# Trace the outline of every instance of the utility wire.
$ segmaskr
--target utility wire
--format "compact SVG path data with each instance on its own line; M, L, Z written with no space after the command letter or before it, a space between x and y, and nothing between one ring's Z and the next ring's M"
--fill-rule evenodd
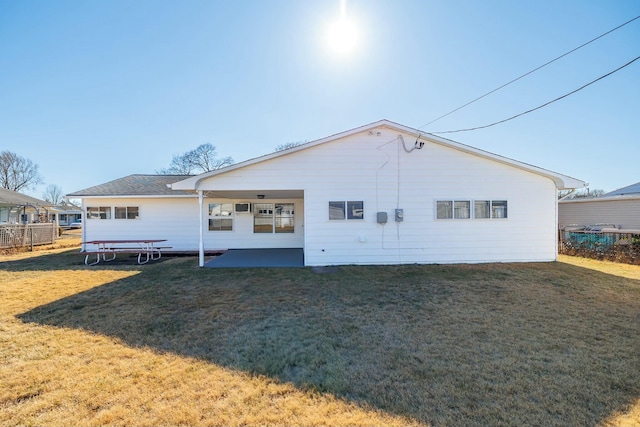
M477 130L486 128L509 121L542 108L571 95L585 88L598 81L603 79L628 66L639 59L640 59L640 55L632 60L620 67L570 92L536 107L513 116L487 125L470 128L456 130L450 131L428 132L432 134L442 134L462 132Z
M522 75L484 94L447 113L417 128L417 129L421 129L445 117L446 117L475 102L519 80L568 55L609 34L640 18L640 14L634 18L600 35L577 47L569 51Z

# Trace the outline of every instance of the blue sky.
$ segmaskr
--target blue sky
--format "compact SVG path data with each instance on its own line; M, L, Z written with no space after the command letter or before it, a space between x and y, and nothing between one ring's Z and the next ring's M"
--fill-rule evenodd
M38 164L45 183L27 193L40 198L47 184L56 184L68 193L135 173L153 173L168 166L173 156L209 142L216 146L219 154L240 161L271 152L280 143L314 140L384 118L416 128L640 14L639 0L528 1L470 0L346 0L346 16L358 27L358 43L349 55L338 55L327 47L327 27L340 17L340 0L128 1L0 0L0 150L10 150ZM570 97L512 121L483 130L442 135L462 143L584 180L594 189L613 190L639 181L640 135L640 65L640 61ZM527 110L569 92L640 55L640 19L492 95L422 129L428 132L481 126Z

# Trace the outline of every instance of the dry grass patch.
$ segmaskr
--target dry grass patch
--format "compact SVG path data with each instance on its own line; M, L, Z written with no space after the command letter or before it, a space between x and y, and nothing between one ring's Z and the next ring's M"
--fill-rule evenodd
M92 331L91 325L79 322L63 327L21 322L16 315L58 301L72 301L81 297L81 303L73 302L67 308L73 312L85 312L90 317L117 330L120 317L141 314L135 306L113 306L113 313L105 317L98 309L94 315L88 300L82 298L105 287L110 289L104 295L112 299L115 291L121 297L129 293L116 290L119 285L144 286L145 280L135 280L143 271L136 266L96 269L84 267L77 252L42 250L37 253L20 253L3 257L0 266L0 293L3 302L0 312L0 425L128 425L145 426L168 425L213 425L226 426L249 425L404 425L415 423L406 418L387 414L381 410L358 404L324 393L298 389L295 385L217 365L211 362L144 346L134 348L117 338ZM194 260L179 263L181 269L193 270ZM55 315L56 308L49 305L48 314ZM163 283L157 283L156 291L162 292Z
M0 424L147 425L165 424L212 425L607 425L640 424L638 405L640 394L640 332L640 283L634 271L594 270L590 264L549 263L437 266L340 267L336 273L316 274L309 269L198 269L193 258L178 258L140 267L135 265L84 267L78 253L61 252L35 261L32 257L0 263L0 292L3 296L0 332L0 383L9 385L0 394Z

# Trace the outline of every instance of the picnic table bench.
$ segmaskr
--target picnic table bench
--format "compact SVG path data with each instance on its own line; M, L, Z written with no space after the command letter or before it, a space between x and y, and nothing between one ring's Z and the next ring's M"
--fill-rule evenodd
M85 265L95 265L102 261L107 262L115 260L118 253L123 254L138 254L137 260L138 264L145 264L152 260L157 260L161 258L162 249L168 249L172 247L168 246L156 246L157 243L165 242L167 239L128 239L124 240L120 239L115 240L111 239L105 240L95 240L82 242L84 249L80 252L85 255ZM95 255L95 260L90 263L91 255ZM87 249L86 245L90 245L91 249Z

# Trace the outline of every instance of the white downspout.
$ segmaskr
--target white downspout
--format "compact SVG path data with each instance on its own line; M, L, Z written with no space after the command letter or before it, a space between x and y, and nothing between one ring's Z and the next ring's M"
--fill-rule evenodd
M81 217L81 238L82 242L86 242L87 240L87 229L86 231L87 223L87 217L85 200L83 197L81 204L81 208L82 212ZM81 247L81 251L85 251L87 249L85 244L83 243Z
M203 206L204 193L202 190L198 190L199 212L199 267L204 267L204 251L203 230L203 223L204 219Z
M556 188L555 201L555 205L554 203L555 209L555 233L554 240L555 244L554 261L558 262L559 248L559 206L558 193L559 189Z

